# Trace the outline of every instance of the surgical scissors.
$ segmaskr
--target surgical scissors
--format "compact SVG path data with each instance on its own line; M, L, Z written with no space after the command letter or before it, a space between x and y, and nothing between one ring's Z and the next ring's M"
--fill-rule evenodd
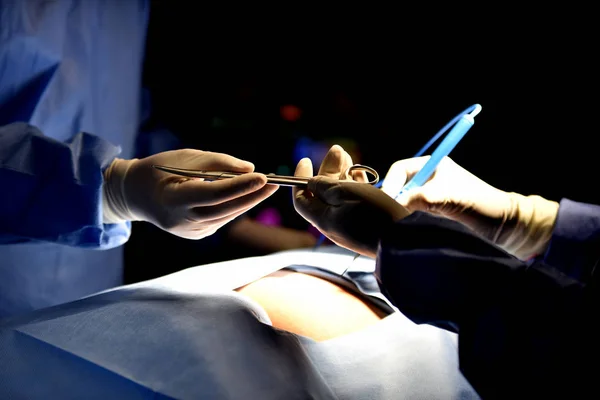
M218 171L195 170L178 168L159 165L153 165L154 168L168 173L195 178L201 178L212 181L231 178L242 175L245 173ZM310 177L285 176L272 174L266 174L268 184L274 184L282 186L297 187L303 188L307 186ZM376 185L379 180L379 175L375 169L361 164L354 164L344 171L341 177L349 176L350 172L355 171L362 171L374 176L371 180L365 183L372 185Z

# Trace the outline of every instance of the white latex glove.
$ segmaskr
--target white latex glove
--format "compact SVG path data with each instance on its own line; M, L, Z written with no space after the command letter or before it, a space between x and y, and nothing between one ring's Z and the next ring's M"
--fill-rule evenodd
M199 239L211 235L221 227L247 211L274 193L279 186L265 184L267 180L265 175L251 172L255 169L253 164L225 154L196 150L185 149L160 153L146 158L129 160L116 159L104 173L103 200L103 223L115 223L123 221L149 221L164 230L181 237L191 239ZM166 173L153 168L153 164L163 165L187 169L230 171L248 173L238 177L210 182L199 178L189 178Z
M385 230L396 221L410 213L381 190L365 183L366 175L362 172L353 177L344 176L343 173L353 164L350 155L338 145L333 145L320 166L319 175L310 180L307 189L294 188L293 193L294 206L298 213L332 241L338 245L366 256L375 258L379 241ZM304 158L297 165L295 176L313 177L313 168L310 159Z
M545 251L552 234L558 210L558 203L547 200L539 196L525 196L515 193L504 192L488 184L461 167L447 156L441 161L432 177L422 186L402 194L396 200L410 211L424 211L451 219L462 223L483 237L490 240L508 252L522 259L541 254ZM392 197L396 196L404 184L416 174L428 160L428 156L397 161L390 167L381 189Z

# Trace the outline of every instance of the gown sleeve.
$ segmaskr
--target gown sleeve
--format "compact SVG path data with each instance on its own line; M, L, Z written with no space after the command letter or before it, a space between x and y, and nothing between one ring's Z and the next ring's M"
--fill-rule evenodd
M131 223L102 224L102 195L103 171L120 152L120 148L96 136L86 133L79 133L65 143L45 136L37 128L26 123L17 122L0 127L0 244L42 241L77 247L103 250L119 246L128 241L131 231Z
M598 288L595 264L600 248L593 244L600 224L589 218L570 218L566 226L562 225L569 210L564 210L555 228L556 234L546 258L525 262L513 256L454 221L417 212L398 222L383 237L379 246L376 268L376 274L382 291L401 312L416 323L434 325L458 333L460 370L483 398L577 398L595 387L600 345Z

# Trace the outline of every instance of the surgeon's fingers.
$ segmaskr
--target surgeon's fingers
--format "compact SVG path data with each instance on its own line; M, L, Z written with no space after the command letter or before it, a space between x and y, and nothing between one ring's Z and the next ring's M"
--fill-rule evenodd
M326 211L328 206L319 199L315 197L311 198L306 196L294 196L294 206L296 210L302 217L315 226L319 226L324 214Z
M354 165L352 158L349 153L344 150L340 145L333 145L328 152L321 164L318 175L325 176L342 180L353 180L359 182L367 182L368 180L367 175L365 171L356 169L351 171L349 169Z
M361 170L354 170L350 172L350 178L355 181L363 183L368 182L369 180L365 171Z
M253 207L247 207L227 216L209 220L202 218L198 218L191 209L188 219L188 225L175 234L184 238L197 240L211 235L217 232L221 227L237 218L251 209Z
M294 173L294 176L299 177L312 177L313 175L313 168L311 160L308 158L302 158L298 163L296 167L296 169Z
M198 209L192 209L190 215L190 220L203 224L208 224L216 226L215 230L237 218L250 210L258 204L257 203L247 207L243 208L224 216L217 217L213 219L207 219L207 217L203 215L198 215Z
M423 157L418 157L400 160L393 163L386 175L387 180L391 175L399 177L403 177L405 181L410 180L417 172L421 170L428 160L429 160L430 156L421 156Z
M430 156L426 156L422 157L412 158L397 161L390 167L385 177L381 188L384 192L392 197L394 197L400 192L402 188L425 164L429 160Z
M442 209L444 204L448 201L446 196L435 196L435 192L433 192L426 187L418 187L403 193L399 196L396 197L396 201L411 211L424 211L438 214L438 209Z
M173 196L168 199L169 204L194 207L205 207L217 205L253 193L265 186L267 182L267 178L264 174L254 173L248 173L232 178L213 181L206 181L198 179L188 179L173 183L174 186L170 192Z
M313 168L311 160L308 158L302 158L298 163L294 172L294 176L299 177L313 177ZM292 191L293 197L294 199L298 196L305 196L309 194L303 188L294 187Z
M309 181L308 188L317 198L321 199L323 203L333 206L340 206L348 199L347 195L351 194L345 190L344 184L357 184L354 182L340 182L340 180L331 178L325 176L319 175Z
M454 197L448 195L448 191L444 188L437 185L429 186L425 185L406 192L396 198L397 202L412 212L417 211L423 211L434 214L439 215L462 222L469 226L473 226L467 221L471 221L476 226L480 218L479 214L470 212L468 208L456 201Z
M339 179L343 179L342 175L352 164L352 160L349 154L339 145L333 145L324 158L319 169L318 175L322 175L333 178Z
M299 188L295 187L293 190L293 201L296 211L305 219L315 225L318 218L322 215L325 210L326 205L322 201L315 197L313 195L310 191L304 188ZM313 169L311 159L305 158L300 160L296 168L295 176L313 177Z
M258 190L224 202L221 202L215 205L205 206L195 206L193 209L193 214L195 218L209 220L226 217L234 214L241 210L253 207L266 199L278 190L279 186L275 185L266 185Z
M203 151L198 151L199 154L186 162L189 166L184 167L201 170L218 171L223 171L240 172L244 173L253 172L255 167L253 163L222 153Z

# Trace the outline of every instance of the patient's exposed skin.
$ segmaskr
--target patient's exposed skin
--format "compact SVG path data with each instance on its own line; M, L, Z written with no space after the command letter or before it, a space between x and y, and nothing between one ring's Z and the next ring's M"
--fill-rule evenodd
M382 312L372 307L341 287L324 279L302 273L285 270L280 270L236 290L238 292L251 298L262 306L269 316L274 327L308 337L318 341L326 340L357 331L374 324L386 316Z

